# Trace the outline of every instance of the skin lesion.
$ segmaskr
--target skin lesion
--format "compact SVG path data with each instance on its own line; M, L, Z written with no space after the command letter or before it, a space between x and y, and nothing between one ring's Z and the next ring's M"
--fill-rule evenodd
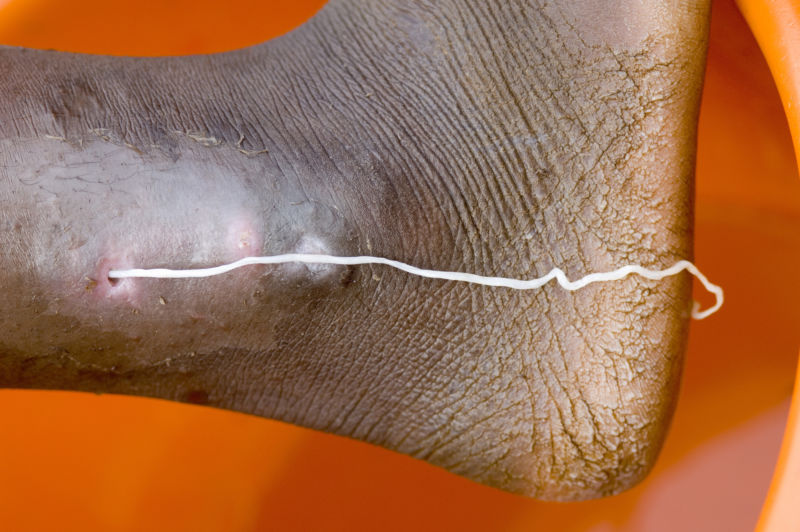
M152 396L248 412L355 438L405 453L485 484L543 499L572 500L614 494L638 482L654 464L674 407L689 316L689 277L650 281L632 277L568 293L552 284L528 293L423 279L380 267L256 267L202 280L132 280L128 287L110 285L102 271L131 267L207 267L253 255L299 252L383 256L425 268L521 278L536 278L559 266L572 278L633 263L662 268L691 255L692 156L705 40L704 10L659 19L660 3L609 20L641 21L645 30L608 41L608 32L583 28L586 6L567 9L527 2L333 2L308 23L285 37L253 48L209 57L139 59L0 49L0 62L9 75L0 80L0 219L21 229L0 234L6 266L0 276L0 323L7 332L0 345L0 382L3 386L72 389Z

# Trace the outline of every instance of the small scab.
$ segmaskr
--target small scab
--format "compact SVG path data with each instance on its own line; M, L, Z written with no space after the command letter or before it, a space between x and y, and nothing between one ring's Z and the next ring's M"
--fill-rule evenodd
M357 269L353 266L347 266L342 273L339 279L340 284L345 287L349 286L355 281Z
M204 405L208 404L209 400L209 394L204 390L199 389L195 389L189 391L186 395L185 399L187 403L195 404L200 405Z
M97 286L98 284L96 280L91 278L90 279L88 276L83 279L86 283L85 285L85 289L88 293L89 292L93 291Z
M226 245L226 252L233 257L242 258L259 254L262 248L262 236L255 223L256 218L254 216L240 213L229 222Z
M240 234L239 238L238 247L240 249L247 249L251 247L252 234L248 231L249 232L244 232Z

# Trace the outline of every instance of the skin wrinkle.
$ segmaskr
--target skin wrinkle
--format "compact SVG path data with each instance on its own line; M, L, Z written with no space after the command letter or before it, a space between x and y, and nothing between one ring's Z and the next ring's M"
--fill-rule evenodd
M430 393L424 386L417 387L413 386L420 381L428 372L424 371L413 374L409 380L409 386L405 393L401 394L398 399L398 403L405 404L410 409L419 399L420 395ZM375 387L379 389L386 381L386 379L395 378L407 373L404 365L400 357L396 357L391 365L384 371L386 378L377 382ZM416 347L421 352L429 352L433 346L423 344ZM435 337L430 339L431 344L437 343ZM414 328L418 328L420 324L414 324ZM447 331L443 331L439 334L445 335ZM439 352L442 352L442 346L440 346ZM455 344L456 338L451 341ZM413 413L410 417L413 419ZM410 397L410 401L406 400Z
M341 378L333 384L334 395L338 395L340 389L344 395L346 389L347 377L351 376L358 381L365 382L365 377L360 367L352 363L345 367ZM344 407L341 412L333 419L329 423L322 425L326 431L335 431L336 428L349 426L348 419L353 410L357 407L358 403L364 398L365 394L360 394L357 398L355 405L347 410ZM355 345L353 349L361 350L369 347L362 337L360 342ZM337 320L333 319L330 325L331 333L336 329ZM342 325L346 325L346 320L342 320ZM343 313L339 316L345 317ZM324 335L328 331L323 331ZM332 337L336 334L331 334Z
M468 378L465 383L460 397L455 398L453 402L447 403L443 406L443 410L451 410L452 414L448 420L440 425L445 426L451 426L455 416L458 411L457 405L463 401L465 396L469 396L473 394L472 390L477 383L477 379L473 380ZM487 352L493 352L487 344L481 352L470 357L475 359L475 366L471 369L466 369L465 374L479 376L483 374L473 372L480 364ZM492 380L484 384L489 385L487 389L496 389L491 387ZM448 366L443 374L449 374L451 370ZM433 448L426 456L430 456L436 451ZM497 338L503 338L495 333L490 336ZM492 394L503 398L504 393ZM467 344L466 350L470 350L471 344ZM459 345L466 345L463 341ZM493 413L496 409L490 409ZM493 414L489 414L487 418Z
M452 407L462 401L462 398L457 398L452 402L441 407L441 411L452 410L447 419L436 425L445 426L449 426L457 410ZM418 442L416 445L425 449L425 440L431 437L437 437L439 431L434 429L428 429L426 430L420 430L423 434L416 433ZM452 391L452 387L445 379L435 392L435 397L441 396L443 392L447 390ZM480 363L480 356L476 356L473 367L464 370L465 375L469 375L477 368ZM451 342L455 346L463 346L466 344L465 340L457 337ZM396 444L399 449L403 443L411 435L407 432L403 438ZM471 385L468 382L464 384L463 390L461 395L468 393ZM472 312L465 311L462 315L467 316L473 316ZM409 421L414 419L413 411L409 417ZM463 334L467 334L470 329L466 328ZM417 394L426 393L421 389ZM443 374L448 375L449 369ZM454 286L452 292L457 292ZM419 453L411 453L416 455ZM418 401L415 398L415 403ZM461 297L459 294L457 297Z
M416 394L410 404L414 404L420 395L426 393L426 386L421 386L415 387L414 385L419 382L429 374L433 373L435 375L442 374L446 375L447 371L432 371L432 367L419 365L418 368L422 371L409 375L404 370L405 377L408 381L406 392L401 394L399 402L402 404L407 396L413 393ZM437 354L438 358L430 357L435 369L438 360L447 360L446 356L442 356L446 352L441 349L430 349L434 346L423 343L417 345L416 350L421 353L426 353ZM417 322L412 325L408 330L422 330L427 329L421 323ZM431 344L436 344L437 330L434 329L433 334L429 333L427 336ZM418 310L410 315L414 316L418 316L417 320L422 320L426 313ZM429 298L427 302L431 303L437 299ZM443 332L440 334L447 334Z
M508 170L510 170L504 157L500 157L499 160L506 175L514 175ZM491 201L495 201L496 198L505 196L510 197L515 197L507 193L499 195L496 193L490 196ZM501 180L493 179L488 181L488 185L492 186L503 183ZM501 236L510 237L509 232L505 226L504 228L504 234ZM495 203L495 208L500 212L502 212L501 205ZM499 122L501 129L505 122L504 117ZM489 69L485 67L485 71L489 71ZM474 105L474 101L473 103L474 107L479 108L478 106ZM505 130L502 134L506 134ZM485 62L483 66L486 67ZM465 90L468 94L470 92Z
M334 387L334 391L342 390L346 390L347 384L347 380L352 375L358 382L374 382L376 377L370 377L369 372L372 368L363 366L359 368L356 364L350 364L350 367L345 369L342 374L342 378L338 381ZM356 410L363 399L369 395L366 390L357 396L355 403L342 413L339 422L326 425L326 427L333 428L358 426L359 422L356 421L350 422L351 417ZM368 345L363 341L355 348L359 349L368 348ZM347 429L356 434L356 430L349 429Z
M489 387L485 386L484 389L491 389L492 391L490 397L494 396L497 397L505 397L506 395L503 389L499 389L496 387ZM488 416L484 416L484 418L479 420L473 421L473 425L478 425L483 421L488 420L491 414ZM464 396L470 393L469 387L464 392ZM511 409L517 404L515 403L511 405ZM493 407L491 410L495 410ZM503 409L497 409L502 410Z
M482 118L479 122L480 123L484 123L488 122L491 123L490 121L483 117ZM507 173L506 175L514 175L512 174L508 173L508 167L504 164L506 163L502 163ZM488 183L493 184L497 182L497 179L491 179ZM479 109L480 109L480 106L476 105L474 101L473 102L473 107ZM504 121L505 120L500 120L499 122L501 126L501 128ZM460 65L460 68L463 68L463 65ZM503 159L501 158L501 163ZM479 142L483 142L485 141L481 141Z
M467 209L461 209L458 211L463 212L469 212L469 210ZM419 130L423 130L424 132L424 128L421 128L418 126L414 129ZM476 224L473 222L469 225L473 226ZM437 145L435 144L437 143L432 143L433 146ZM452 199L452 194L451 197Z
M423 212L424 212L424 211L423 210Z

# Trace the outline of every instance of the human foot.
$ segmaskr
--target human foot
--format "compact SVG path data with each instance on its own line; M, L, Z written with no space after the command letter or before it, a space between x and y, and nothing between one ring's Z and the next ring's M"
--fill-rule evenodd
M299 251L388 257L423 267L529 279L561 266L573 278L631 263L662 268L690 255L692 153L705 43L707 5L676 15L660 4L627 8L589 4L349 2L334 0L310 22L286 37L249 49L207 57L144 59L94 57L10 49L0 49L0 156L4 301L0 305L0 381L5 386L76 389L155 396L250 412L368 441L423 459L491 486L546 499L578 499L616 493L643 478L657 456L676 396L689 309L688 278L652 282L633 278L568 294L555 285L524 293L420 279L379 267L302 266L256 267L205 280L108 280L109 268L209 266L247 256Z

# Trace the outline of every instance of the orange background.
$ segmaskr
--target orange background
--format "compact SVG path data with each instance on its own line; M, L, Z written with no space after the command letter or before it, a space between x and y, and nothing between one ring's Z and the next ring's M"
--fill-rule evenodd
M730 1L715 2L707 76L701 115L697 183L696 261L703 271L726 289L726 304L718 315L692 325L684 382L674 423L655 472L639 487L611 499L573 504L540 503L479 486L412 459L360 443L243 415L153 400L69 393L0 391L0 526L5 530L157 531L356 530L553 530L602 532L616 530L753 530L773 471L788 407L797 353L800 286L794 279L800 265L800 188L786 121L767 67L741 16ZM286 31L305 20L323 3L318 0L147 1L55 0L0 0L0 43L85 52L142 55L201 53L225 50L256 43Z

